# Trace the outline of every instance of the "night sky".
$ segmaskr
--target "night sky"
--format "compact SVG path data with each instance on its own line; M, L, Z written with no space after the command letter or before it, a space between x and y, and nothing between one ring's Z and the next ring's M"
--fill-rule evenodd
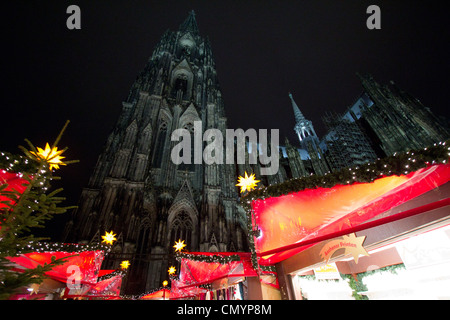
M73 1L11 1L2 4L2 64L0 150L19 153L18 145L27 137L38 147L53 141L67 119L72 121L59 145L70 149L64 154L69 159L80 159L80 163L65 167L57 173L64 179L57 184L64 187L68 205L76 204L82 188L85 187L108 134L113 128L130 87L166 29L177 30L190 11L194 9L201 35L210 37L230 128L279 128L282 143L285 135L295 143L293 112L288 96L290 90L306 118L311 119L320 138L326 132L321 119L326 111L343 112L363 91L355 72L371 73L381 84L393 79L398 86L419 99L436 114L450 117L448 105L449 77L449 45L448 5L441 1L362 1L344 0L322 1L313 0L231 1L135 1ZM66 26L66 7L76 3L81 9L81 30L68 30ZM375 4L381 8L381 30L367 30L367 6ZM66 217L58 217L51 225L58 226Z

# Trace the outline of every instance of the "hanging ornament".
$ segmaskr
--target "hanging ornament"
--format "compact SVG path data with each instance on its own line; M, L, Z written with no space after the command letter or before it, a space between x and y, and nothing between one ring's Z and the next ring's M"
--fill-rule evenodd
M34 283L32 284L31 284L29 288L28 287L28 291L30 292L30 295L37 294L38 294L40 286L40 284Z
M59 150L55 147L51 148L49 144L47 142L45 148L46 149L44 149L37 147L37 152L31 151L29 152L32 154L39 160L42 160L48 163L49 165L50 170L54 169L59 169L59 165L66 165L66 163L65 163L60 160L66 157L59 156L66 150Z
M186 245L184 242L186 240L183 240L179 239L177 243L176 241L175 244L173 247L175 248L175 252L181 252Z
M171 266L168 270L168 274L170 275L174 275L176 272L176 268L173 266Z
M121 262L120 267L125 270L126 269L130 266L130 264L129 260L125 260Z
M348 234L350 235L345 235L340 239L330 241L326 243L320 251L320 255L324 260L327 263L332 256L337 250L341 249L345 249L345 255L350 254L352 255L357 265L360 255L369 256L368 252L367 252L363 246L363 243L366 237L366 236L357 237L354 233Z
M246 191L246 190L250 191L254 189L257 185L257 182L260 182L260 180L255 180L255 174L251 174L249 177L246 171L245 173L245 177L239 176L238 179L238 184L235 185L241 187L240 193L241 192L242 193Z
M102 242L104 242L104 243L112 245L115 240L118 240L114 237L117 235L113 233L113 231L109 232L106 232L104 236L101 237L103 238Z

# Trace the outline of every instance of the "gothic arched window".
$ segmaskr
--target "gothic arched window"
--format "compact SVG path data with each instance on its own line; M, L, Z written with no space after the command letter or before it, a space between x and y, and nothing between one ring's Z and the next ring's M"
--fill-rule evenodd
M140 253L146 253L148 248L150 236L151 236L151 223L149 219L148 218L144 218L141 222L140 224L138 241L137 242L137 247L138 245L137 252Z
M169 232L170 237L169 238L169 246L173 246L174 242L180 240L184 240L187 245L186 249L189 250L192 239L193 225L192 221L188 213L182 211L176 215L171 224Z
M182 100L186 98L186 95L188 87L188 77L185 73L180 73L176 78L174 83L173 88L172 94L174 98L176 98L177 103L181 103Z

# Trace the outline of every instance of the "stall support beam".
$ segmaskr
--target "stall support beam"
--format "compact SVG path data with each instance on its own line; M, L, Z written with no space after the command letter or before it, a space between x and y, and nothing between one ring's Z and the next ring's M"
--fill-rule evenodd
M247 278L248 290L248 300L261 300L263 299L261 287L261 284L259 280L259 277L249 277Z
M292 280L290 275L286 273L282 262L276 264L276 270L278 278L279 285L280 287L281 299L284 300L295 300L294 288L293 287Z

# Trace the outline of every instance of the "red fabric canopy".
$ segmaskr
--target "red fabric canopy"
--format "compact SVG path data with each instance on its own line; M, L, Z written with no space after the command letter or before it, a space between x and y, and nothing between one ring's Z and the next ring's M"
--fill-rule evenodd
M307 248L309 246L299 246L295 249L283 250L284 246L291 248L293 244L297 244L357 226L368 220L378 216L386 211L433 189L449 181L450 177L450 165L434 165L406 175L385 177L377 179L371 183L356 183L349 185L337 185L331 188L325 188L309 189L283 196L252 201L252 208L254 213L253 226L261 229L261 235L255 239L255 246L260 265L272 265L285 259Z
M115 296L119 296L121 288L122 280L122 275L117 275L107 279L106 279L97 283L91 287L86 296L93 296L91 297L100 296L109 296L107 297Z
M197 286L190 286L186 287L184 283L178 280L171 280L170 300L183 299L197 296L201 293L207 292L207 290L199 287Z
M258 276L252 266L250 253L222 252L193 252L188 253L191 254L207 257L216 255L225 257L234 255L238 255L241 259L238 261L233 261L223 264L216 262L208 262L192 260L185 258L181 259L181 267L179 277L181 283L183 284L178 287L181 289L208 283L212 283L213 281L225 278L238 277L245 277Z
M99 278L105 275L107 275L114 272L115 271L117 270L103 270L103 269L99 271L98 276Z
M65 283L68 281L79 281L80 284L96 284L98 275L104 256L104 252L100 250L97 251L67 252L33 252L20 255L16 257L6 257L11 261L17 264L19 269L31 269L36 267L39 265L50 264L52 256L59 260L59 258L68 257L64 264L56 266L44 274L55 280ZM74 268L68 268L71 266L78 266L79 272L74 271Z
M162 289L155 292L145 295L142 298L141 296L141 300L156 300L165 299L169 299L171 293L170 290L166 289Z
M6 191L10 191L15 190L21 193L23 193L27 187L29 183L29 182L22 178L22 174L14 173L10 173L5 170L0 170L0 185L7 184L9 184L8 185L5 190ZM8 198L3 196L0 196L0 208L1 209L7 206L1 202L4 201L10 201L12 200Z

